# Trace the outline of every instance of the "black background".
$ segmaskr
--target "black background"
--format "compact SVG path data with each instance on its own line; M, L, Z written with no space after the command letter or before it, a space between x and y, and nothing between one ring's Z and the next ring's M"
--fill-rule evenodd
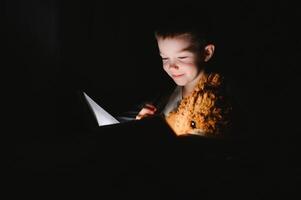
M65 1L9 0L1 2L1 12L5 23L2 27L2 47L4 51L1 67L9 74L3 79L6 93L2 96L10 103L5 105L9 112L5 116L9 121L7 134L12 141L12 151L25 137L29 141L37 140L45 135L58 134L72 127L76 130L77 117L74 92L78 90L84 90L111 112L116 113L123 111L155 94L158 90L172 85L171 81L163 72L152 29L157 20L167 12L177 12L181 15L181 10L173 9L173 3L144 2L136 3L107 3L99 1ZM231 79L240 102L247 111L246 118L250 125L250 131L260 141L270 166L284 166L293 178L301 176L298 161L299 128L297 128L299 102L297 97L299 82L297 63L300 56L300 42L298 28L300 17L297 6L289 2L258 2L250 1L212 2L198 1L198 3L184 1L182 9L196 8L209 10L215 28L216 44L215 65ZM25 147L20 145L19 152Z

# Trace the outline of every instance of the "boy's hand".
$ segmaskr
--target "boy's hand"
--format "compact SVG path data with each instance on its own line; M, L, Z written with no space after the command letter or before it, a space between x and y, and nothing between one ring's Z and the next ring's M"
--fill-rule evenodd
M145 117L152 115L154 115L157 110L155 106L151 104L145 104L144 106L136 117L136 120L139 120Z

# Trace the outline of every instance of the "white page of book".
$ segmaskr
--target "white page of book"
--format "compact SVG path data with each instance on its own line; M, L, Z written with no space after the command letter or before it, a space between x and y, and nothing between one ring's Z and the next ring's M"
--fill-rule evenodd
M109 125L118 123L120 122L116 119L110 114L106 111L94 101L84 92L83 92L89 106L92 111L93 111L94 115L96 118L99 126Z

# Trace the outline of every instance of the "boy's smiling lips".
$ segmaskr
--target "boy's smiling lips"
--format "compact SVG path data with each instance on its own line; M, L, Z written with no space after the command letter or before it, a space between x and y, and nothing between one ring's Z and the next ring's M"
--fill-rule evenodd
M174 78L177 78L183 76L185 74L180 74L176 75L176 74L171 76Z

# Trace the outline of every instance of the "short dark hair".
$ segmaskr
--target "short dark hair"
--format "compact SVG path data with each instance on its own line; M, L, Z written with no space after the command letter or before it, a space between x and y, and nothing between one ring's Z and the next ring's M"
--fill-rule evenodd
M175 11L171 13L165 15L161 17L155 27L154 33L156 38L166 38L173 37L185 34L189 34L197 49L203 49L204 46L209 43L212 43L214 39L213 38L212 24L211 20L206 13L201 11L197 12L190 10L192 9L187 9L188 13L184 12L178 13Z

